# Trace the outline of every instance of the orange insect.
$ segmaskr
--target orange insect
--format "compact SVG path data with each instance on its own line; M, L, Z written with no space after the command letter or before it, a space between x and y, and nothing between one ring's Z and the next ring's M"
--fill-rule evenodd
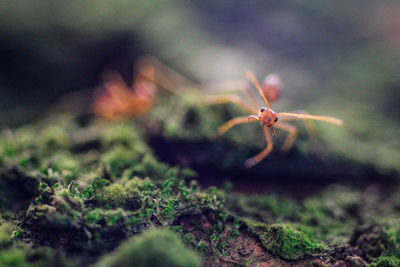
M273 73L269 74L265 77L261 86L263 92L269 102L270 103L275 102L280 98L281 94L282 83L279 75L275 74L276 73ZM319 144L317 136L313 122L310 120L304 120L304 123L306 131L309 136L310 139L313 146L313 149L315 153L320 155L318 148ZM300 113L306 114L308 113L303 111L301 112L297 112ZM288 148L286 148L287 152ZM284 149L285 151L285 146Z
M312 120L324 121L333 124L340 126L342 125L342 120L333 117L312 115L299 113L276 113L270 108L269 103L263 89L256 78L253 73L248 71L246 74L247 79L256 87L266 106L258 109L247 105L244 101L240 102L240 106L251 114L254 115L237 117L230 120L223 125L219 127L218 132L221 135L225 133L235 125L249 122L258 121L263 128L267 143L267 147L257 155L249 159L245 163L245 167L251 167L257 164L265 158L273 150L273 143L270 131L272 132L273 136L277 136L274 127L290 132L283 146L283 150L287 150L291 148L297 136L297 128L294 126L285 122L286 121L295 119ZM254 106L258 105L251 95L247 94L248 97ZM237 103L236 96L231 96L231 102Z
M152 56L143 56L137 62L135 66L138 71L131 88L127 85L119 73L112 71L106 72L103 76L105 90L96 97L93 109L95 114L111 120L118 120L143 115L149 112L155 103L156 97L156 84L169 91L177 95L184 97L191 90L198 93L197 86L181 75L169 68ZM175 87L175 84L183 84L186 92ZM171 77L174 82L171 82Z
M252 72L246 72L247 79L256 87L266 106L259 109L253 107L258 107L257 100L247 85L241 81L226 82L218 85L214 85L213 88L223 88L229 90L221 94L206 95L200 90L201 86L193 83L188 79L168 67L152 57L148 57L143 61L148 65L152 66L157 74L149 77L149 72L141 72L142 77L151 81L168 90L184 97L190 91L198 96L197 99L200 103L210 105L229 103L234 103L251 114L258 113L247 117L237 117L230 120L218 128L218 134L222 135L235 125L258 120L263 127L267 143L267 148L254 157L246 161L245 166L251 167L257 164L269 154L273 148L272 138L268 129L271 130L274 136L276 135L274 127L290 132L283 145L283 150L286 151L292 147L297 135L297 127L284 122L299 119L303 119L309 136L314 144L316 144L314 128L311 120L316 120L323 121L337 125L342 125L342 120L333 117L309 115L304 112L294 113L275 113L269 106L269 102L275 102L280 96L281 82L279 76L275 74L269 74L265 78L261 86ZM235 94L231 94L235 91L240 91L245 95L252 105L252 106ZM180 83L180 87L175 86Z
M111 120L120 120L125 118L137 116L145 114L152 108L155 100L155 84L138 76L135 79L131 87L127 85L119 73L112 71L104 74L103 77L105 90L96 97L93 109L95 114ZM140 70L147 73L146 76L154 76L154 71L150 68Z

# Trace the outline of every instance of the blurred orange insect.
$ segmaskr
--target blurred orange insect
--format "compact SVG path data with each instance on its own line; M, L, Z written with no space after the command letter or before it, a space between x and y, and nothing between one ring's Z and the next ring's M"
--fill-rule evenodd
M152 107L155 101L156 89L154 83L146 79L143 79L139 74L135 79L131 87L128 86L119 73L115 71L108 71L103 76L105 90L104 90L96 97L93 109L95 114L111 120L120 120L126 118L142 115L147 113ZM153 76L155 71L151 68L150 68L140 70L148 72L146 76Z
M156 91L157 85L173 93L182 96L186 95L174 84L189 86L189 90L196 86L181 75L165 66L165 65L152 56L143 56L137 62L135 66L137 71L134 81L130 87L126 83L119 73L115 71L108 71L103 76L104 83L103 85L104 89L95 98L93 110L96 115L112 120L119 120L138 116L146 114L151 110L155 103L156 99ZM174 83L170 82L172 77Z

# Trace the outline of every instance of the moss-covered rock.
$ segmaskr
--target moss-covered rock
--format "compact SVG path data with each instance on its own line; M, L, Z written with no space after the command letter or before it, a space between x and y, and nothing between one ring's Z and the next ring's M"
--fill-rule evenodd
M232 192L232 186L201 188L194 171L171 166L159 161L141 134L141 130L149 131L147 121L141 126L127 122L115 122L111 123L95 121L81 125L71 118L63 118L60 122L52 121L52 125L31 126L15 130L4 130L0 142L0 204L2 216L0 231L1 263L42 266L47 264L88 266L104 256L100 263L116 264L129 259L133 264L141 264L131 258L131 246L137 251L154 249L153 253L167 253L167 260L179 260L161 245L159 250L154 244L162 244L161 237L173 243L178 239L180 249L185 249L177 236L182 238L183 243L201 254L205 266L239 264L274 264L297 263L309 266L319 260L322 265L342 262L349 265L384 264L394 262L399 258L398 202L395 193L383 198L378 188L356 189L346 186L333 186L303 199L294 199L278 193L248 194ZM177 126L201 123L201 107L185 110L182 116L186 119ZM208 134L206 124L197 137L187 138L186 142L197 142ZM172 238L170 232L165 230L147 230L156 227L171 228L175 233ZM216 162L214 151L208 152L206 160ZM197 256L192 256L190 263L201 264ZM191 135L191 129L186 129L179 138ZM226 153L226 147L217 145L221 153ZM25 246L21 241L31 244L34 249ZM61 128L63 133L59 137L51 135L59 133ZM232 171L220 174L230 177ZM226 139L233 141L234 133ZM106 256L123 243L121 247L111 254ZM241 144L248 149L249 145ZM239 151L242 157L247 157Z
M266 231L260 234L260 237L265 247L271 252L276 255L289 260L293 260L307 256L314 255L321 252L326 248L324 245L313 240L303 232L296 229L289 225L283 224L274 224L269 226Z
M398 267L400 264L400 259L393 256L390 257L386 256L382 256L372 261L371 266L372 267Z
M154 267L159 266L184 267L201 266L201 259L196 253L184 247L183 243L175 233L169 230L163 229L151 229L127 241L119 247L111 254L105 257L96 264L96 266L109 267L116 266L139 266L143 267L150 266Z
M0 248L3 248L11 244L12 239L11 235L12 235L13 230L9 223L2 223L0 226Z
M365 225L361 226L356 229L352 238L351 243L361 249L368 259L372 259L384 256L391 256L395 257L400 258L400 225L398 219L393 219L389 220L385 220L375 225Z
M12 249L5 250L0 252L0 265L3 266L16 266L27 267L32 265L28 263L27 263L25 259L26 259L26 253L24 250L16 248L10 248Z

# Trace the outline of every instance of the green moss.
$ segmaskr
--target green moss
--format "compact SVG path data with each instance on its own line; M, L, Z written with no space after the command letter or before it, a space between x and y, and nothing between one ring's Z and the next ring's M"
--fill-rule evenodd
M52 249L48 247L31 248L22 243L18 243L11 248L3 250L0 250L0 266L9 267L29 267L52 266L58 266L62 267L75 266L75 265L69 263L66 259L61 251Z
M57 210L63 213L72 214L76 211L77 211L81 210L84 206L82 199L77 195L70 192L70 190L61 187L57 187L59 188L56 188L52 202L52 205L57 208Z
M3 157L13 157L22 152L30 149L36 146L35 142L37 134L36 134L34 128L26 126L21 128L14 131L8 130L1 132L0 152Z
M104 267L119 266L139 266L143 267L150 266L165 266L184 267L201 266L201 261L198 255L185 247L179 237L172 231L164 229L152 229L127 241L118 248L111 254L105 257L96 264L96 266Z
M68 135L65 130L65 129L59 126L53 125L51 125L41 131L39 137L39 146L48 151L48 152L52 152L52 150L64 149L67 148L68 144Z
M371 263L371 267L396 267L400 266L400 259L393 256L390 257L386 256L382 256L376 259Z
M392 256L400 258L400 221L397 217L393 219L384 219L376 225L367 225L357 228L357 229L352 239L352 242L358 245L358 246L365 254L367 258L371 259L376 258L382 256Z
M129 175L139 175L143 177L150 177L155 181L159 180L163 180L167 178L168 178L167 174L169 170L169 166L156 160L151 154L146 154L143 158L140 163L133 167L130 171Z
M305 233L295 229L292 226L284 224L276 224L268 226L268 230L261 234L260 237L265 247L272 253L285 259L292 260L296 259L301 258L307 255L312 255L320 252L326 247L320 243L311 240Z
M44 160L42 160L42 164L41 168L43 173L49 174L49 178L56 176L66 183L66 184L70 183L74 179L75 179L80 170L80 164L70 153L66 152L57 153L49 157ZM58 173L55 175L53 174Z
M398 218L389 221L376 218L377 216L399 218L399 202L385 200L385 206L378 206L378 198L374 192L368 194L342 186L333 186L316 195L298 201L278 194L259 195L234 193L229 185L222 190L215 187L204 189L198 185L193 171L180 169L161 162L156 158L133 126L122 123L93 124L87 128L79 128L71 122L68 127L55 124L53 129L43 130L43 136L36 135L33 127L10 131L4 131L0 140L0 151L4 166L15 164L21 167L7 167L0 171L0 202L4 221L0 228L0 247L17 255L25 252L25 258L13 257L23 263L38 253L35 249L13 250L19 237L39 247L44 243L56 246L63 252L65 239L72 249L81 249L83 245L89 251L107 252L130 236L136 236L101 262L117 264L131 258L131 245L137 251L154 243L164 242L163 237L149 241L139 234L154 226L165 226L176 231L185 244L201 252L207 263L214 264L214 260L237 251L237 242L262 242L268 253L281 258L277 262L298 259L301 264L303 259L319 255L323 261L332 253L323 254L324 245L347 244L364 252L367 260L381 265L399 258L400 231ZM204 123L202 108L197 107L181 113L183 120L179 122L176 135L191 140L207 136L205 132L189 137L193 128L181 131L181 127ZM361 222L372 225L372 230L361 230L362 238L350 240L355 228ZM59 140L51 135L62 128L66 135ZM363 263L356 255L350 255L345 262ZM19 235L10 233L10 225L20 227ZM160 245L160 254L170 254L168 246ZM81 254L78 260L85 266L86 255ZM240 261L257 262L256 258L241 258ZM16 207L17 213L6 212ZM234 130L228 139L234 140ZM49 259L56 255L49 251ZM241 157L247 157L240 148ZM79 139L75 131L79 131Z
M123 206L125 202L127 197L126 196L125 188L120 184L112 184L112 185L105 187L103 193L103 202L107 204L114 208Z
M101 224L103 227L108 226L112 227L118 224L121 228L121 230L130 229L129 227L135 225L132 225L132 217L128 219L128 214L131 214L119 208L115 209L98 209L100 208L89 211L84 217L84 222L91 228L96 228L96 224ZM104 228L105 232L107 232L107 228ZM139 223L139 220L134 223Z
M122 146L118 145L106 152L101 156L101 161L105 164L110 167L110 171L113 177L117 177L121 175L125 169L133 166L137 164L139 155L137 151L126 148Z
M98 222L101 218L101 216L98 211L94 210L92 211L90 211L85 217L85 221L90 224L93 224Z
M110 185L103 188L99 194L95 197L102 207L115 208L123 208L127 210L137 210L141 205L143 200L139 195L141 191L127 184L123 185L118 183L115 183Z
M64 231L76 230L81 228L80 222L79 213L72 210L66 211L62 209L60 210L53 206L45 204L41 205L33 205L28 209L27 214L25 220L28 225L32 227L36 230L42 231L47 231L51 229L59 231L61 234L63 230ZM44 232L42 238L47 238L46 232Z
M195 243L196 239L196 236L194 234L190 233L186 233L183 237L183 241L184 241L186 245L191 246Z
M11 242L12 238L11 237L12 233L12 229L10 225L7 223L2 223L0 226L0 247L5 247L12 243Z
M62 172L63 171L68 171L72 173L77 173L79 169L79 164L77 160L69 154L65 153L61 154L57 154L52 157L51 160L52 165L51 165L54 169L54 170Z
M242 218L242 222L246 225L251 229L255 231L256 232L264 232L268 230L268 226L264 223L260 222L250 218Z
M300 223L308 228L312 228L316 236L322 237L331 243L336 243L343 244L347 243L357 224L357 217L355 217L358 209L362 204L362 196L360 192L341 186L333 186L328 188L323 192L317 196L311 197L303 201L303 208L299 207L296 211L296 216L298 216Z
M381 240L382 244L386 244L384 253L388 255L394 255L399 258L400 258L400 219L397 218L395 219L384 220L382 224L382 235Z
M297 209L299 209L299 205L293 201L289 199L285 199L276 195L252 195L246 196L239 194L229 194L229 204L231 208L236 210L236 213L240 216L245 216L251 218L259 219L261 216L265 222L270 222L284 220L293 217Z
M26 254L25 250L17 248L10 248L12 249L5 250L0 252L0 266L15 266L22 267L33 266L25 261L26 255Z
M120 145L127 148L133 148L138 151L145 151L146 147L138 133L136 129L132 125L125 123L108 123L103 125L102 124L100 135L102 145L106 148L112 147L116 145Z
M121 221L122 221L123 225L125 223L125 219L127 216L127 214L121 209L117 209L113 210L108 210L104 211L103 215L107 224L107 225L111 226L115 225Z

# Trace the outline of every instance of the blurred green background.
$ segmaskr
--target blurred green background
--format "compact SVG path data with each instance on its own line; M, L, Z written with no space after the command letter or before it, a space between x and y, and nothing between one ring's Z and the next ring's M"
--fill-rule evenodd
M204 84L242 78L244 70L251 69L261 78L270 72L279 73L284 84L282 99L273 108L277 111L306 110L312 114L335 116L344 119L344 126L340 129L318 123L324 146L334 157L352 160L373 166L382 173L400 170L400 16L400 1L375 1L371 0L335 1L271 1L181 1L177 0L163 1L79 1L21 0L0 2L0 126L14 127L37 120L57 101L65 94L75 91L82 92L82 105L90 105L93 89L101 83L101 73L106 69L117 69L127 80L131 79L132 67L136 58L145 53L153 54L172 67L197 81Z

